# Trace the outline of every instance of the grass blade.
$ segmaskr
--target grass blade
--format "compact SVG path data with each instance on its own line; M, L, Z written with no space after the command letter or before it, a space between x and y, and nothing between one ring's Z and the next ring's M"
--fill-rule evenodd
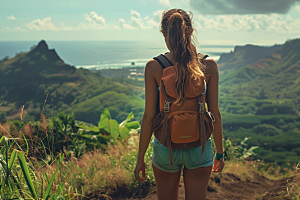
M36 192L31 179L27 165L23 152L18 152L18 158L23 174L29 189L32 195L35 199L38 199Z
M48 185L49 183L48 174L47 176L46 172L44 172L44 174L46 178Z
M0 144L2 141L2 140L6 137L2 136L0 140Z
M42 177L42 179L41 192L41 198L40 196L41 200L43 196L43 183L44 181Z
M17 151L14 149L10 157L10 160L8 166L8 171L10 172L15 161L17 155Z
M26 138L24 134L23 135L23 131L22 133L23 137L26 143L27 149L26 155L28 156L29 150L29 146Z
M59 165L54 173L51 178L49 184L48 182L48 186L45 194L45 199L48 200L49 196L50 197L49 193L50 195L50 189L51 191L52 184L56 175L56 174L61 166L62 162L62 158L64 157L64 153L62 157L60 153L59 154Z
M8 184L8 175L9 177L8 170L8 139L9 138L5 137L5 141L6 153L5 151L6 155L6 159L5 157L6 161L6 171L7 169L6 174L6 182L5 180L7 186Z
M13 181L14 181L16 186L17 186L19 192L22 198L24 198L24 197L21 187L21 183L20 185L21 182L19 178L18 173L14 174L16 175L17 179L12 175L11 177Z

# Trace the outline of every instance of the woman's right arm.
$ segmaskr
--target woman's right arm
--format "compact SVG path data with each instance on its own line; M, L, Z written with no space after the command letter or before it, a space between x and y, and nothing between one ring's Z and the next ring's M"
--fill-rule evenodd
M214 125L213 136L216 148L217 153L219 154L223 154L223 143L222 124L222 120L219 108L218 97L219 76L219 74L217 64L213 59L206 59L205 62L207 66L209 71L210 77L207 90L207 101L208 109L213 115L216 121L212 124ZM218 172L222 171L222 170L224 166L224 161L222 160L219 164L217 171Z

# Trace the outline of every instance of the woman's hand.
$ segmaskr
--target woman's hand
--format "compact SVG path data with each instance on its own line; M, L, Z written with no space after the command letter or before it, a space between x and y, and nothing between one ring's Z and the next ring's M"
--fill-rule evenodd
M138 161L136 165L136 167L134 171L135 176L136 180L141 182L145 182L145 162L143 161ZM142 171L142 177L139 176L139 172Z
M221 160L214 159L213 171L211 172L216 172L214 173L221 172L222 171L225 165L224 160L225 159L219 159Z

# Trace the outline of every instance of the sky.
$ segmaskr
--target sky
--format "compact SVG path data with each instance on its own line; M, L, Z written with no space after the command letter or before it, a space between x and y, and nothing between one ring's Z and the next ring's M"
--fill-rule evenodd
M280 44L289 39L298 38L300 35L300 0L184 0L81 0L53 0L49 1L41 0L0 0L0 41L38 41L42 39L56 41L69 40L112 41L140 41L148 43L163 42L163 37L159 30L159 26L162 12L171 8L180 8L193 14L193 23L194 27L197 31L196 36L200 45L237 45L248 44L267 45Z

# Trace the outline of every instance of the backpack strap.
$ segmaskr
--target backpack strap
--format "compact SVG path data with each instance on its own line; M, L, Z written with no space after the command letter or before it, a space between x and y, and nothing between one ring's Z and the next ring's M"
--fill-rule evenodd
M207 58L208 57L210 57L208 55L200 53L198 53L197 56L200 60L203 60Z
M202 158L205 147L206 139L205 126L204 122L205 106L205 102L202 101L202 96L205 95L207 86L206 87L206 82L204 79L204 87L202 93L197 97L199 106L199 117L200 131L199 129L200 137L200 145L202 146L201 155L201 167L202 165Z
M164 109L164 118L162 132L162 137L161 141L166 141L169 150L170 156L170 162L173 167L173 163L172 150L171 139L169 123L169 116L171 104L171 98L167 93L165 89L164 83L162 81L162 86L161 88L163 92L166 96L167 97L165 102Z
M155 60L159 62L163 69L164 69L170 66L174 66L173 65L167 57L162 54L159 55L159 56L152 58Z
M208 55L200 53L198 53L197 56L200 61L203 65L205 65L204 60L208 57L210 57Z

